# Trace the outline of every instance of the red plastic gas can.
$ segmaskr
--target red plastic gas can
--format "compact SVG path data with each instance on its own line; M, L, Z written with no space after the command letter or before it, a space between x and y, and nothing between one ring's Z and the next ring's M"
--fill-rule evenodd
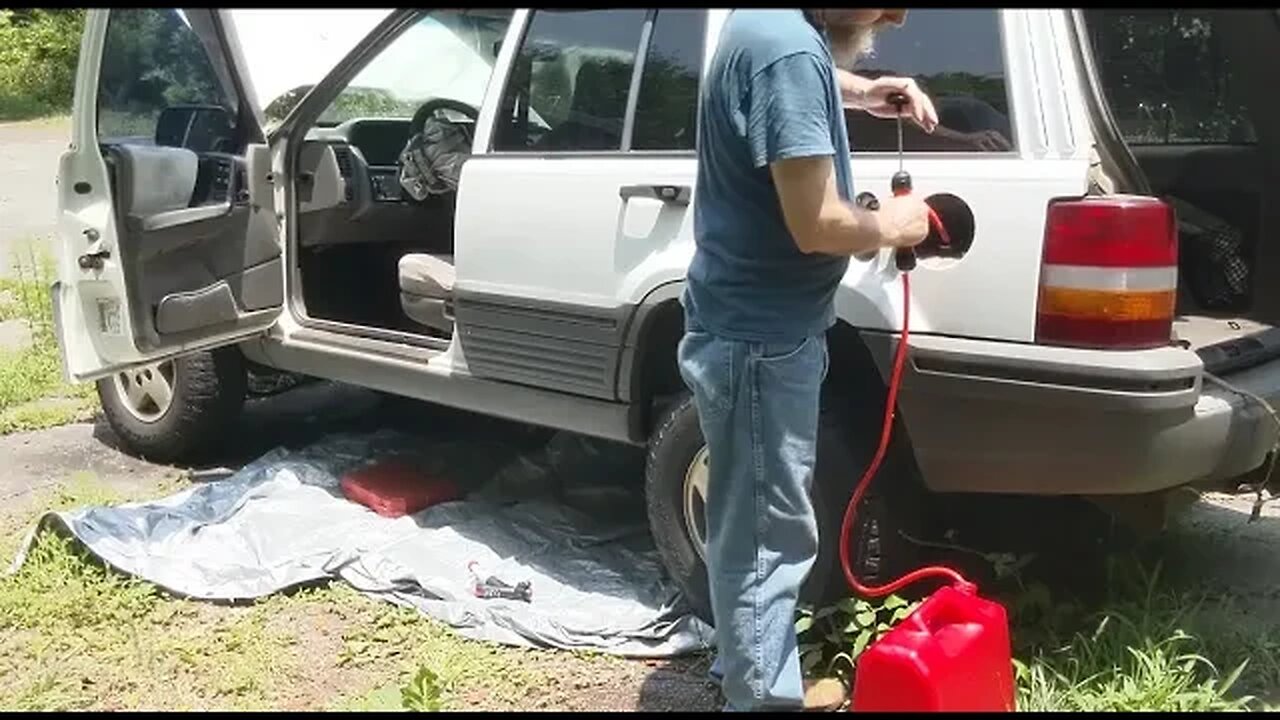
M967 589L944 587L925 600L914 612L863 653L858 659L851 709L855 711L926 712L950 711L1014 711L1015 701L1010 639L1006 610L997 603L983 599Z

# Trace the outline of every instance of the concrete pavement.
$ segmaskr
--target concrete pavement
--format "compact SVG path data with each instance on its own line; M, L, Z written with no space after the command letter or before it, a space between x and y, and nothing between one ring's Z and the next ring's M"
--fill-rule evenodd
M18 123L0 123L0 277L12 277L15 273L14 265L15 255L21 256L24 264L28 261L32 243L45 249L54 257L53 231L56 225L56 176L59 157L70 141L70 119L62 118Z

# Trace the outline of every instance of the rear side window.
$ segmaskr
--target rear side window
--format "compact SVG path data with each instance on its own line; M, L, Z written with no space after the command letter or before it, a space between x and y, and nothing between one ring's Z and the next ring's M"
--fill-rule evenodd
M999 11L992 9L912 9L903 27L887 29L877 35L872 54L859 60L855 72L868 78L888 75L912 77L933 100L939 116L939 127L931 135L919 130L910 122L903 122L903 146L907 152L1008 152L1016 148L1010 113ZM855 152L897 152L896 120L876 118L862 111L845 110L851 146Z
M534 10L504 92L493 148L500 151L620 151L628 97L642 32L649 11L642 9L617 9L609 10Z
M212 27L208 27L206 10L194 10L190 17L178 8L111 9L101 64L97 103L97 127L101 142L195 146L190 149L229 151L238 104L227 67L215 67L210 50L218 47Z
M1220 36L1214 33L1213 16L1211 11L1178 9L1120 10L1098 8L1085 10L1090 39L1102 85L1113 115L1126 141L1136 145L1193 143L1210 144L1222 143L1245 144L1257 142L1240 95L1245 89L1234 80L1231 63Z
M656 14L647 54L644 60L634 121L631 150L694 150L696 141L696 124L698 95L706 36L706 9L661 9Z

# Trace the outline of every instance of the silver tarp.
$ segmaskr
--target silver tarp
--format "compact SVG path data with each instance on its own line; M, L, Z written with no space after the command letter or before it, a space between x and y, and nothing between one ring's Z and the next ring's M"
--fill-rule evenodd
M452 626L463 636L514 645L597 650L627 656L670 656L709 647L711 629L692 615L661 564L647 528L636 484L610 486L607 451L590 441L561 435L535 454L517 455L496 474L481 478L450 477L470 490L465 500L437 505L411 516L388 520L343 497L338 483L344 473L372 462L394 458L433 472L487 454L483 449L424 445L423 441L385 430L374 435L336 435L299 451L276 449L225 479L192 487L157 501L46 514L29 536L10 571L20 567L37 531L46 527L70 533L108 565L183 596L226 601L250 599L325 578L340 578L369 596L412 607ZM509 585L529 581L533 601L475 598L470 563L484 579L492 575ZM599 472L593 484L584 474L593 464Z

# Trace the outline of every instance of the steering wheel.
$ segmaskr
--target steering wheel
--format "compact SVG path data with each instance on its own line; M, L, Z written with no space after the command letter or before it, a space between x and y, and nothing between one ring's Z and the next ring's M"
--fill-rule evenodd
M440 110L451 110L464 115L471 119L473 123L478 122L479 108L464 102L448 98L435 98L426 101L417 109L411 121L410 129L411 135L420 132L426 120Z

